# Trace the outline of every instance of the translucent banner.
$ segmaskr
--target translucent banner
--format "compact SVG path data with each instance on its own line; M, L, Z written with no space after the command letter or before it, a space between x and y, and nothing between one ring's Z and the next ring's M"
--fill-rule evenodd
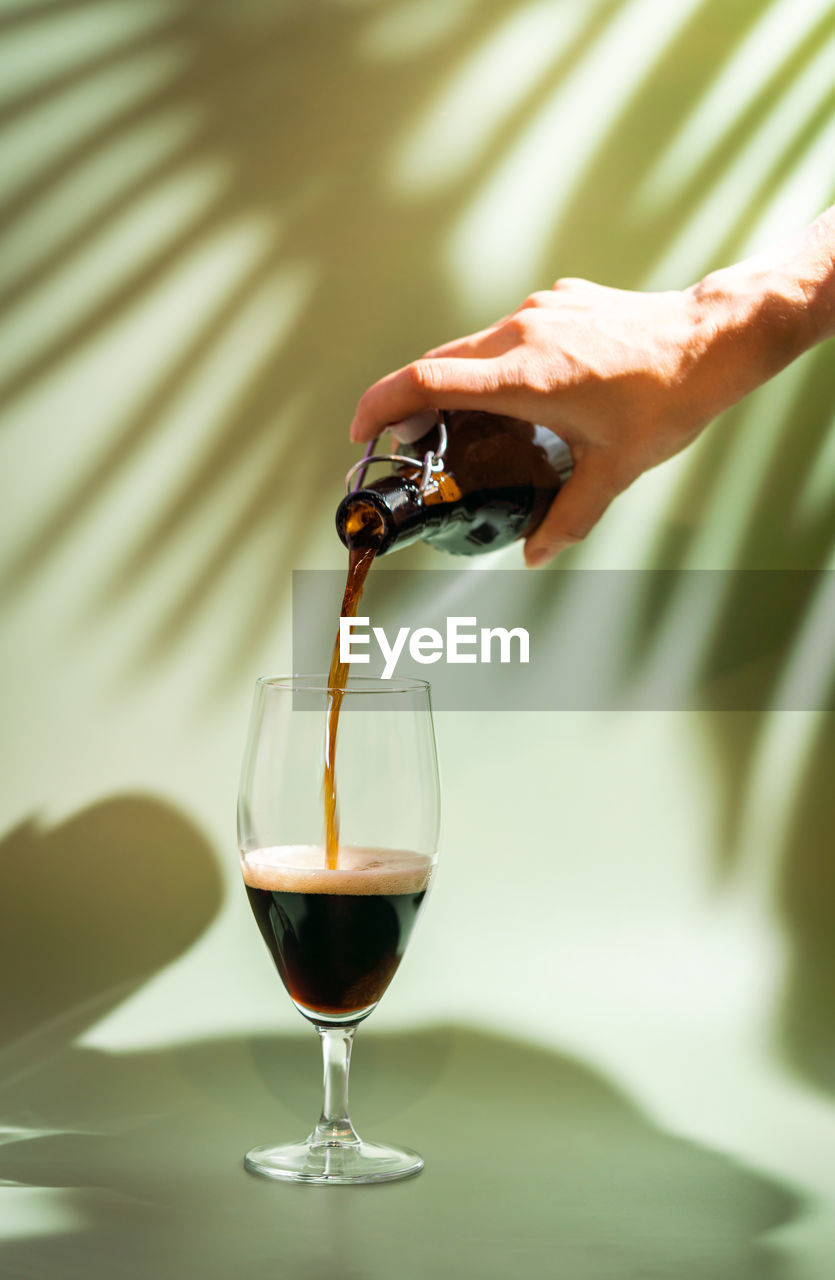
M615 709L816 710L832 707L835 676L835 572L827 570L516 571L473 568L444 570L397 570L372 568L355 623L342 625L343 657L349 659L352 676L418 677L430 681L436 710L594 710ZM293 662L298 674L328 671L346 576L340 571L300 571L293 574Z

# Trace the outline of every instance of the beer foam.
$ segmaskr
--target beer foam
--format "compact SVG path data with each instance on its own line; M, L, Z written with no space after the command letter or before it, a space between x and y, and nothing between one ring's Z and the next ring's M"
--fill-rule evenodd
M252 888L280 892L357 895L412 894L426 891L434 865L430 857L409 851L347 846L339 848L336 869L328 869L325 864L325 850L320 845L275 846L241 853L241 865L245 883Z

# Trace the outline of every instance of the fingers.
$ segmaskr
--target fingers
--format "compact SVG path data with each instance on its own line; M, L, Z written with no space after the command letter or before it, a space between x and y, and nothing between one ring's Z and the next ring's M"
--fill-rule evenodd
M351 427L351 439L356 442L369 441L391 424L427 409L483 408L496 413L512 413L511 402L514 389L505 385L498 359L490 358L483 359L444 357L418 360L379 381L366 391L359 403Z
M428 409L482 408L486 411L512 414L515 406L509 397L518 378L509 377L509 368L502 369L499 361L514 351L525 337L512 322L513 316L506 316L489 327L427 351L422 358L383 378L367 390L359 402L351 426L351 439L355 442L364 442L373 438L395 422ZM536 305L530 298L519 310Z
M534 568L541 567L560 552L584 539L603 514L613 499L625 486L615 482L609 472L605 458L598 452L589 452L581 455L575 462L573 474L557 495L544 520L525 543L525 559L528 566Z

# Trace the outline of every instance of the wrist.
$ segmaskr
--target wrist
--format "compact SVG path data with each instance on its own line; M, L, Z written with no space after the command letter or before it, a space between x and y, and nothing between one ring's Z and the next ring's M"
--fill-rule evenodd
M687 291L699 347L710 355L706 365L718 410L732 404L778 372L805 351L835 333L835 217L826 215L790 243L711 273Z
M695 383L710 419L739 401L795 359L808 344L808 317L801 298L775 279L773 272L741 263L712 272L686 292L692 319Z
M805 351L835 333L835 207L792 239L733 265L712 272L689 290L699 316L718 335L727 335L746 345L748 355L754 359L762 382Z

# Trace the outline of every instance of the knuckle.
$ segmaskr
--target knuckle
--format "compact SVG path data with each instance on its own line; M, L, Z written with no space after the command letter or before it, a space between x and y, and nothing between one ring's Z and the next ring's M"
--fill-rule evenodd
M551 305L552 299L550 291L541 290L533 292L526 298L519 310L524 310L539 309Z
M579 529L575 526L571 526L573 527L560 530L558 535L560 544L567 545L575 545L585 540L591 530L587 529Z
M554 282L551 292L576 292L588 288L591 283L585 279L580 277L560 277Z
M438 383L437 368L430 359L424 358L409 364L403 372L409 387L418 392L431 392L437 389Z
M536 327L530 310L521 310L507 319L506 326L509 334L519 344L527 342L530 338Z

